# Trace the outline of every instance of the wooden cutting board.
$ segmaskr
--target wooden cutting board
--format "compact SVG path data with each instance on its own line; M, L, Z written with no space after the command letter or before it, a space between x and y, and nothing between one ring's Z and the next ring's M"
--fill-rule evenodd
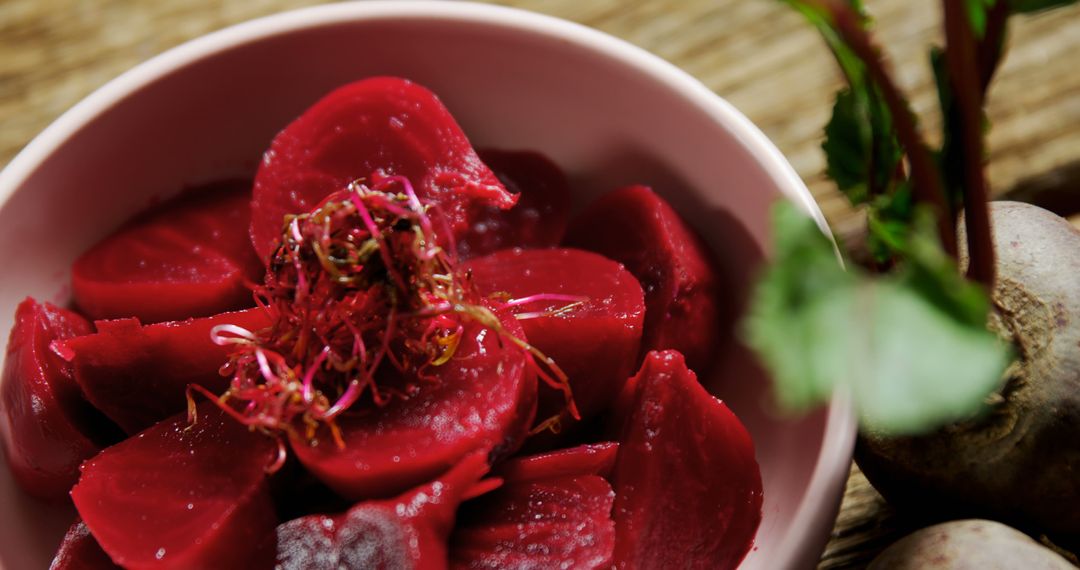
M805 180L838 234L847 234L859 226L859 213L852 211L825 176L820 134L841 78L815 32L776 0L508 0L495 2L535 10L593 26L648 49L690 72L741 110L773 140ZM79 99L133 65L195 36L254 17L315 3L307 0L165 0L138 2L130 0L1 0L0 5L0 165L6 164L31 138ZM1018 20L1013 29L1010 52L990 94L989 173L994 193L1080 189L1080 6ZM901 87L909 93L929 139L938 140L939 117L926 52L929 45L940 42L938 3L930 0L867 0ZM897 519L854 467L839 518L820 568L858 568L918 522Z

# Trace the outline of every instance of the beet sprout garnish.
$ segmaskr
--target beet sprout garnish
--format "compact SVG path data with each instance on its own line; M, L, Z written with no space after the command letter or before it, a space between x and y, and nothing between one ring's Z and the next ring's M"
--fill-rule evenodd
M367 408L384 406L394 398L408 398L420 392L426 382L437 382L437 368L453 359L469 321L481 324L524 353L540 378L564 394L568 413L579 418L565 374L552 359L508 332L466 275L458 273L456 256L440 247L428 206L420 200L407 179L389 175L370 186L358 180L330 196L309 213L285 217L281 240L270 260L264 283L255 288L255 303L269 314L271 326L254 332L232 324L217 325L210 334L213 343L235 347L221 374L232 378L227 392L218 396L197 385L188 386L189 418L195 422L194 393L208 397L238 422L273 435L292 434L314 443L319 426L326 426L339 448L345 444L334 420L361 403ZM527 298L487 303L508 308L540 301L570 301L573 308L584 299L562 295L535 295Z

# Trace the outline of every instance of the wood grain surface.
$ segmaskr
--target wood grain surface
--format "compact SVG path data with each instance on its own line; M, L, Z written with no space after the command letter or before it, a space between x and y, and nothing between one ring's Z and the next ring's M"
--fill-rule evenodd
M838 234L848 234L859 226L859 212L850 210L823 173L825 160L820 150L821 132L841 78L817 35L800 18L773 0L510 0L497 2L550 14L596 27L652 51L688 71L740 109L772 139L805 180ZM75 102L131 66L191 38L243 20L314 3L306 0L0 0L0 165L6 164L29 140ZM1014 20L1010 52L990 94L989 175L994 193L1065 193L1080 185L1080 7ZM939 122L926 48L940 41L938 3L932 0L866 0L900 85L910 95L927 137L936 141ZM900 521L853 467L841 512L820 568L859 568L919 521Z

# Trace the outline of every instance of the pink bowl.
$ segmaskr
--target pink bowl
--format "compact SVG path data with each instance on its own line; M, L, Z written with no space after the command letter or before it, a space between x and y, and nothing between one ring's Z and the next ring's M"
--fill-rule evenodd
M512 9L462 3L377 1L324 6L285 13L232 27L185 44L134 68L85 99L38 136L0 175L0 259L8 271L0 285L0 330L9 330L16 304L27 295L57 302L68 301L68 266L82 250L154 199L175 192L185 185L230 175L251 175L271 137L309 104L334 87L365 76L387 74L412 78L438 93L477 145L537 149L551 156L571 174L579 203L621 183L651 183L705 235L731 276L731 299L740 301L767 245L767 209L780 196L794 201L825 230L825 221L806 188L775 147L741 114L687 74L656 57L616 38L569 22ZM755 439L765 485L764 518L753 549L741 568L809 568L818 560L834 520L850 462L855 426L847 401L837 398L829 406L801 419L781 416L770 408L770 382L743 350L733 345L720 359L719 372L703 381L743 419ZM19 494L5 468L0 473L0 567L45 568L72 514L66 507L45 507Z

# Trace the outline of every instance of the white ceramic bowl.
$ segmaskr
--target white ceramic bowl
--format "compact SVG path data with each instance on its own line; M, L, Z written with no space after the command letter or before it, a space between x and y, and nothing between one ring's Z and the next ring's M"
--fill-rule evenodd
M504 8L460 3L379 1L322 6L251 21L192 41L136 67L88 97L44 131L0 174L0 312L0 331L9 331L15 306L26 294L60 303L68 301L68 266L81 251L156 198L178 191L182 186L227 175L251 174L273 135L312 102L336 86L370 75L387 74L411 78L438 93L476 145L536 149L548 154L571 175L579 204L603 191L628 182L650 183L695 225L719 254L732 281L731 298L740 299L767 243L767 208L779 196L795 201L824 228L824 220L804 185L772 144L745 117L690 76L657 57L598 31L549 17ZM755 440L764 480L764 516L755 547L741 567L775 569L813 566L820 554L833 523L849 465L855 427L848 405L841 400L803 419L783 418L770 410L769 382L740 349L732 349L713 378L703 379L746 423ZM20 495L5 468L0 473L0 565L7 569L44 568L72 514L64 508L47 508Z

